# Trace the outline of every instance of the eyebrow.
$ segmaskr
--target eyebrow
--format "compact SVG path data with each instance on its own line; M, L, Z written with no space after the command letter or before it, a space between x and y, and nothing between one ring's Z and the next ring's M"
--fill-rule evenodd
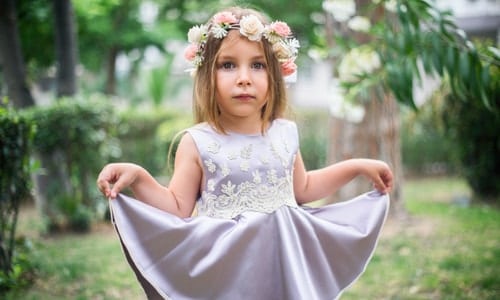
M217 60L223 59L224 60L235 60L236 58L236 56L230 55L219 55L218 59ZM263 55L255 55L257 56L253 56L249 59L252 60L265 59L265 56Z

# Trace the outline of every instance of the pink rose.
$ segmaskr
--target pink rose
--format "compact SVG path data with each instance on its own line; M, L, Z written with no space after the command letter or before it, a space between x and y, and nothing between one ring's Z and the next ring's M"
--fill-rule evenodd
M230 24L235 23L237 22L237 18L230 12L219 12L221 13L217 13L213 18L213 23L218 24Z
M184 52L184 56L186 60L191 61L195 58L198 51L198 45L194 44L190 44L185 50Z
M296 72L297 68L297 65L295 64L293 59L291 59L281 64L281 71L283 76L288 76Z
M270 29L280 36L282 37L286 37L290 35L291 35L291 30L288 25L285 22L277 21L270 24Z

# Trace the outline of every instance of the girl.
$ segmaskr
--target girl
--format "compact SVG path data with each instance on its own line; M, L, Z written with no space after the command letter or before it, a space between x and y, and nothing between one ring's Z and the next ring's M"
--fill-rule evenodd
M187 130L180 141L175 159L175 170L168 187L161 186L146 170L137 165L126 163L109 164L102 169L97 181L98 187L106 197L116 199L110 202L114 222L128 260L149 298L200 299L334 299L363 272L371 256L388 210L388 194L392 186L392 172L384 162L366 159L347 160L316 171L306 171L299 149L296 124L283 118L287 102L283 77L294 72L298 43L291 35L289 27L283 22L266 22L262 15L251 9L231 8L214 15L207 24L193 27L187 35L191 43L185 55L194 64L194 108L197 124ZM358 175L363 175L371 180L378 191L367 193L349 201L314 209L300 205L328 196ZM138 201L118 193L126 187L131 189ZM199 216L191 217L196 203Z

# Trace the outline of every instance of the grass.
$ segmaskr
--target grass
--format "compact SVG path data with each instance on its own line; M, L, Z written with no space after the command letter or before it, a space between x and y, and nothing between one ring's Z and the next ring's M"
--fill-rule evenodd
M144 295L131 270L125 260L118 240L111 225L107 223L97 224L91 234L62 234L47 238L40 237L38 233L42 223L33 207L23 209L20 218L20 224L19 233L33 240L35 245L33 255L34 262L38 267L37 278L32 286L28 289L15 291L5 295L5 300L24 299L42 300L75 299L143 299Z
M491 207L480 205L467 206L456 200L470 192L461 180L445 178L422 179L405 182L404 191L405 203L409 217L403 220L390 219L386 224L376 252L366 271L357 282L344 293L341 299L392 299L396 300L441 299L500 299L500 210ZM47 238L40 237L38 233L41 224L33 207L22 209L19 234L30 238L35 244L34 260L38 266L37 278L31 288L4 295L6 300L25 299L144 299L143 294L124 258L117 238L109 224L97 224L91 234L63 235Z
M466 206L461 200L470 193L462 181L454 179L433 178L409 182L405 186L404 198L409 218L403 221L389 220L372 261L361 278L343 295L342 299L451 299L500 299L500 210L482 205Z

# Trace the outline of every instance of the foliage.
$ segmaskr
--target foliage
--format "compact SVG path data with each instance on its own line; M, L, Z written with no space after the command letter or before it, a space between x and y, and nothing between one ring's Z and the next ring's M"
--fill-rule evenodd
M0 107L0 196L0 291L10 288L18 282L23 271L23 267L18 264L19 260L19 250L15 242L16 229L19 209L21 202L31 196L30 163L30 157L31 141L33 136L34 128L30 120L25 118L12 110Z
M446 98L446 103L442 110L448 135L452 138L459 150L459 156L462 163L464 175L477 197L482 200L489 201L500 202L500 161L500 112L490 110L477 101L467 101L471 99L462 99L458 95L450 94ZM486 88L486 92L492 97L491 102L493 106L500 107L500 68L496 67L491 67L491 82Z
M451 138L445 134L443 120L437 111L442 110L442 93L437 93L428 104L422 107L417 111L404 109L402 114L401 131L401 147L403 164L406 175L414 176L431 175L453 174L460 169L460 164L458 154L458 148Z
M161 162L165 162L162 174L168 176L172 175L173 169L173 165L178 144L181 136L184 130L193 124L192 117L185 114L179 114L174 118L161 123L158 127L155 133L155 144L158 151L159 158L161 158ZM165 160L165 153L167 153L167 156Z
M480 54L474 45L456 25L450 12L439 10L432 0L418 0L410 1L378 0L365 5L359 14L373 22L371 26L362 30L357 28L350 23L356 11L345 21L340 23L342 30L336 40L336 44L345 48L335 53L341 61L345 53L359 46L369 47L378 54L380 61L379 67L369 71L361 70L355 74L358 80L341 79L348 90L349 96L353 97L367 91L367 87L383 87L393 93L400 102L416 108L413 96L413 89L416 83L414 79L419 79L423 74L436 75L448 78L451 86L451 92L461 98L479 102L490 109L498 109L485 88L491 79L489 75L489 67L500 65L500 59L495 53L495 48ZM335 0L328 0L324 3L335 2Z
M299 129L300 147L301 154L305 165L308 170L315 170L324 167L327 160L328 138L328 127L324 125L328 122L328 112L322 111L313 111L315 110L308 111L302 110L296 112L297 125Z
M99 201L95 185L96 176L107 158L120 154L113 136L117 120L111 107L103 97L95 95L88 99L74 98L63 99L50 106L31 108L24 113L29 118L37 125L37 131L34 138L34 149L41 161L44 173L38 174L50 177L43 197L49 202L47 210L42 212L47 214L49 228L55 229L67 226L76 225L76 230L83 230L86 226L81 219L88 215L87 210L95 212L103 202Z
M155 176L163 176L169 172L165 169L167 165L167 159L170 146L176 134L188 127L192 122L192 117L188 114L173 110L166 110L158 107L153 110L129 110L123 111L120 115L120 124L118 138L121 144L122 154L119 159L136 163L142 166Z
M54 21L52 7L52 1L48 0L22 0L16 2L16 7L17 11L20 37L25 61L30 74L39 76L44 70L53 65L55 58L54 33Z
M96 71L104 67L108 63L110 51L123 51L127 52L136 49L142 50L151 45L163 49L163 42L166 37L146 28L141 22L139 18L139 8L142 1L138 0L117 1L115 0L78 0L73 2L78 25L78 32L80 48L84 50L80 52L81 60L88 69Z
M12 259L12 271L10 274L0 273L0 295L13 292L24 290L30 286L36 278L39 265L33 257L36 249L30 239L24 237L20 237L15 239L14 245L15 249Z

